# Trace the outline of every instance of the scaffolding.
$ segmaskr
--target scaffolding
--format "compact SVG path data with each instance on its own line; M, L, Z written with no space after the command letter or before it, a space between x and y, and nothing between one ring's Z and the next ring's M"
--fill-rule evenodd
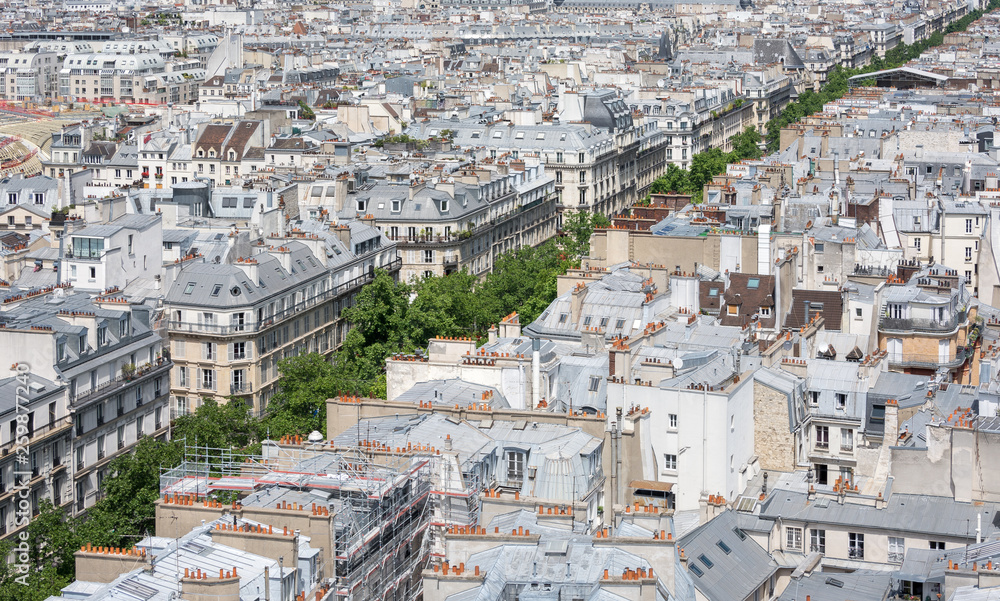
M308 444L281 444L266 440L260 455L243 455L226 449L186 446L183 462L178 467L161 470L160 481L161 495L190 494L207 496L228 490L250 503L263 491L276 488L300 493L319 492L332 518L333 538L333 576L329 582L335 590L335 598L342 601L411 601L421 598L420 575L429 558L429 542L426 535L429 526L428 501L431 495L431 463L428 458L397 453L392 457L374 457L370 448L333 449L325 443Z

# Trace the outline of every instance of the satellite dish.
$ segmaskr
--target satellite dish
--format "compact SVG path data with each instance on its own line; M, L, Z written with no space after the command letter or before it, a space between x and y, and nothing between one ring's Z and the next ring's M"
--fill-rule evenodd
M322 434L318 431L314 430L308 436L308 441L312 443L322 442L324 438Z
M679 370L683 368L684 363L682 358L678 357L675 357L671 362L672 365L675 370Z

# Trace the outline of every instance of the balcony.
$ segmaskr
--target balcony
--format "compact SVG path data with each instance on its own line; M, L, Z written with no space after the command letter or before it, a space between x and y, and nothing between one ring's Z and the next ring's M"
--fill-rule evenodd
M937 369L941 367L948 368L956 368L964 364L970 354L964 347L960 347L953 357L949 355L948 360L942 361L940 356L936 354L928 354L904 353L900 356L889 355L888 360L889 367L902 368L910 368Z
M966 322L966 315L964 311L958 313L952 317L941 320L924 318L896 318L884 316L880 319L879 330L885 332L900 332L904 333L917 332L923 332L935 334L947 334L955 331L959 325Z
M447 243L455 243L472 236L451 234L446 236L438 235L417 235L413 236L397 235L396 236L386 235L389 240L396 242L400 245L407 245L411 244L418 245L423 245Z
M189 332L211 333L218 334L230 334L248 331L249 327L247 323L239 324L222 325L211 323L195 323L176 321L172 320L168 322L168 327L169 331Z
M900 552L893 552L889 551L888 554L888 563L902 563L904 559L904 553Z
M233 383L230 387L230 395L245 395L252 394L253 390L251 383Z
M848 557L851 559L864 560L864 547L850 547L848 551Z
M89 390L70 396L70 404L82 404L99 397L107 395L114 391L144 380L154 375L166 373L173 364L168 358L162 357L152 363L141 366L129 377L120 375Z

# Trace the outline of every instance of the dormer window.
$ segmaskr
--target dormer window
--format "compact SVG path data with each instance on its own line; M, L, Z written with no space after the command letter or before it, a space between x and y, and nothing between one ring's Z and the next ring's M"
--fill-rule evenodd
M443 213L448 211L449 201L445 199L440 201L440 209Z
M214 158L216 155L215 151L214 150L210 150L209 152L209 156L210 158Z
M230 149L229 156L229 160L231 161L235 161L236 159L236 155L235 151L231 150Z
M200 157L204 157L204 151L201 149L200 148L197 152L197 156Z
M366 202L364 199L361 199L357 200L357 211L360 212L364 212L366 209Z

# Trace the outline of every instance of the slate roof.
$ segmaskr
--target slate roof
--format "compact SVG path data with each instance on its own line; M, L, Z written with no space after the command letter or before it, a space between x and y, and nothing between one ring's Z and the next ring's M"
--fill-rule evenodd
M779 568L766 550L747 534L738 528L738 518L736 512L727 510L680 539L677 544L684 549L687 560L687 569L696 588L711 601L730 601L746 599ZM731 550L727 554L722 545Z
M882 601L887 598L891 585L891 573L882 571L868 570L858 570L850 573L817 571L799 579L791 581L777 601L794 601L808 597L811 601L841 601L848 599L855 601Z

